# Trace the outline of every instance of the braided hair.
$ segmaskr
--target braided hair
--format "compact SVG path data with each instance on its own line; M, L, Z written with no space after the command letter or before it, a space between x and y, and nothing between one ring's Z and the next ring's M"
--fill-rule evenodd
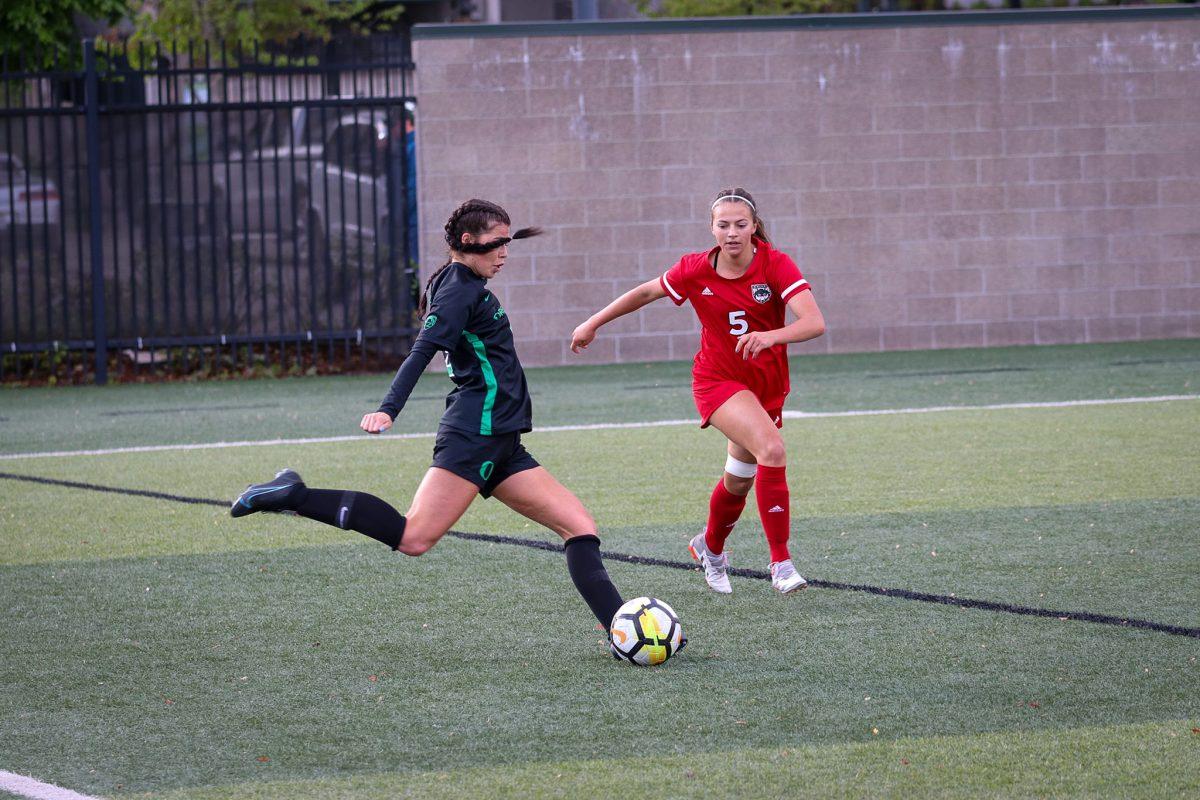
M754 236L766 242L770 241L766 233L765 224L759 214L754 200L748 191L741 187L734 187L721 189L714 200L711 207L714 212L717 205L723 202L739 202L748 206L752 214L752 219L755 225Z
M463 242L462 237L465 232L477 237L496 224L510 225L511 221L507 212L497 204L482 199L470 199L455 209L445 225L445 242L452 253L483 254L499 248L513 240L533 237L542 234L542 229L534 227L519 229L509 237L501 237L485 243ZM435 280L453 261L452 255L429 277L418 306L418 315L423 317L428 309L428 300L430 288Z

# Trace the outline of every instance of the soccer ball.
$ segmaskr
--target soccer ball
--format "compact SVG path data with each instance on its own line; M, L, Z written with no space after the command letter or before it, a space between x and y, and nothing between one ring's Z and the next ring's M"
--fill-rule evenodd
M623 604L615 614L610 627L610 648L616 660L624 660L640 666L651 666L663 663L686 644L678 617L670 606L658 599L647 597L638 597Z

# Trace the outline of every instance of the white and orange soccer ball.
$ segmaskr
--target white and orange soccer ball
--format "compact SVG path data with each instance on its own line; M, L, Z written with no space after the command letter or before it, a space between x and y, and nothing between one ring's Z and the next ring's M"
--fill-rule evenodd
M642 666L652 666L662 664L687 644L678 617L672 608L661 600L649 597L639 597L623 603L614 616L610 628L610 648L615 658Z

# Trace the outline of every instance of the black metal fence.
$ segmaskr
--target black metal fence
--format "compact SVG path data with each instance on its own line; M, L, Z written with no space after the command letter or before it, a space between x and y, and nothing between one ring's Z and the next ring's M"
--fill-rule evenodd
M27 70L18 59L0 63L0 379L67 361L104 384L110 368L240 370L253 365L292 372L330 363L353 366L404 350L411 337L416 255L411 121L411 56L406 37L389 36L274 52L235 52L200 45L185 52L97 48L86 42L81 69Z

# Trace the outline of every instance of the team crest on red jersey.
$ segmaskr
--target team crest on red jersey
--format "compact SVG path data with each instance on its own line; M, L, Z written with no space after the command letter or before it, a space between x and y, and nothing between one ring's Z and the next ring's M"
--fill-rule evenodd
M751 285L751 293L754 300L760 304L765 304L772 298L772 292L769 285L765 283L757 283Z

